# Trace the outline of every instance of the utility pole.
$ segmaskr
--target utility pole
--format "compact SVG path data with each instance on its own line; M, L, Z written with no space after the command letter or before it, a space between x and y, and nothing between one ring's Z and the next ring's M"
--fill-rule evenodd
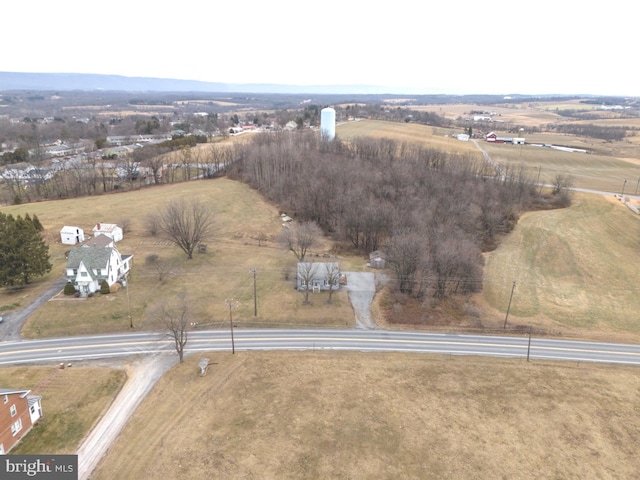
M130 300L129 293L129 284L128 273L125 277L126 287L127 300L128 308L128 317L130 321L130 328L133 328L133 322L131 312Z
M640 185L640 178L639 178L637 183L635 191L635 195L639 194L638 193L638 189Z
M502 328L506 329L508 317L512 300L513 295L516 284L515 280L514 279L509 301L504 323L504 327Z
M256 276L257 272L255 267L250 270L253 274L253 279L254 299L254 316L257 317L257 295Z
M232 299L226 299L224 303L225 303L225 305L229 307L230 330L231 336L232 350L232 354L235 354L234 333L232 315L232 309L238 306L238 302L237 302Z
M624 192L627 181L625 178L623 185L621 196L621 199L624 195Z

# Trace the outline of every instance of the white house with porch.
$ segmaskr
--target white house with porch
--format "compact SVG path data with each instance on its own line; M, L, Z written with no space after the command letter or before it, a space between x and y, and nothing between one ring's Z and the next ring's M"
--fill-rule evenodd
M297 265L297 289L303 291L307 289L314 291L327 290L338 290L340 283L340 272L338 263L334 262L320 262L316 263L310 262L299 262Z
M119 280L125 278L130 270L133 255L121 255L115 247L84 246L75 247L70 250L66 268L66 278L82 296L99 291L102 281L106 280L110 287Z

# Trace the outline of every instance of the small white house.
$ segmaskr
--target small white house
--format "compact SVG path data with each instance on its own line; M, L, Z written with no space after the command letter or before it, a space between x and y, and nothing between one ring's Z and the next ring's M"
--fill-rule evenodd
M69 245L75 245L81 243L85 241L84 232L82 228L74 226L65 226L60 230L61 239L61 243Z
M114 242L117 242L123 239L123 231L121 227L115 224L103 223L97 223L93 229L94 237L100 234L105 235L113 239Z
M340 272L338 263L332 262L323 263L303 262L297 263L297 281L296 286L297 290L302 291L307 289L315 291L324 290L339 290Z

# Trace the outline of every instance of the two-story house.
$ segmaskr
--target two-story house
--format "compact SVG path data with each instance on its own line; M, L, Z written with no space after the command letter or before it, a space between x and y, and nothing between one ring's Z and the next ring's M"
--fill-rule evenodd
M69 253L66 269L66 279L84 296L99 291L102 281L106 280L109 286L126 277L131 268L132 255L121 255L114 245L106 247L88 245L72 248Z
M41 397L29 395L30 390L18 390L14 389L0 388L0 455L6 454L30 431L32 427L42 416Z

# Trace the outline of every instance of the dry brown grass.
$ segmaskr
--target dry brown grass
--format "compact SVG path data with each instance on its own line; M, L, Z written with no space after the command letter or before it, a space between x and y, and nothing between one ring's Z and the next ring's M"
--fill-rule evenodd
M54 366L21 366L0 368L0 386L8 388L31 389L31 394L42 396L43 417L26 437L12 450L11 454L73 454L84 437L112 402L126 380L126 371L119 369L94 366L75 366L61 370Z
M353 323L354 317L346 292L336 292L331 305L326 305L327 295L321 294L312 295L313 305L302 305L302 295L294 290L295 257L275 245L275 239L282 227L278 209L262 199L258 193L243 184L225 179L216 179L163 186L119 194L7 207L2 210L16 214L35 213L45 227L45 235L51 243L53 272L27 288L12 292L5 290L0 291L0 308L7 310L24 306L55 279L63 275L66 263L64 254L70 247L60 244L58 232L63 225L79 225L89 234L96 221L119 223L122 218L130 219L131 230L117 246L122 253L135 255L128 299L124 288L115 294L79 299L58 296L36 312L26 323L22 334L30 338L76 334L106 333L130 330L128 316L130 308L136 330L162 328L156 313L156 306L184 291L191 300L193 320L201 325L216 325L228 320L228 310L224 304L225 299L233 298L241 303L233 316L240 324L281 325L323 325L342 326ZM181 196L197 196L213 205L216 222L214 235L207 240L208 254L195 254L194 260L187 260L185 255L169 243L145 234L144 217L160 207L169 199ZM163 261L171 263L173 274L161 284L155 271L144 262L148 254L158 254ZM254 316L252 267L257 269L258 317ZM341 267L344 271L363 263L364 259L339 257ZM326 241L314 254L330 253L331 243ZM263 232L269 240L266 246L259 246L257 238Z
M533 479L638 478L640 467L636 446L640 440L639 400L640 382L636 368L517 361L422 355L338 353L272 353L208 354L212 363L206 377L197 376L199 357L191 357L164 376L140 407L92 477L96 480L119 478L169 479L305 478L362 478L379 479L504 478Z
M372 120L362 120L343 124L337 126L337 133L340 138L347 139L357 137L391 138L399 142L415 143L425 147L436 148L442 150L468 154L482 158L472 143L459 141L451 136L452 131L413 123L402 123Z
M488 304L504 312L509 299L512 281L517 282L510 313L511 322L539 326L554 331L593 336L619 333L618 340L631 341L640 339L640 325L637 321L637 313L640 308L640 299L636 290L637 266L640 262L640 253L637 248L640 219L616 199L577 193L572 208L551 211L526 213L520 220L514 231L502 241L499 247L487 256L483 295ZM487 320L494 317L494 325L501 323L499 317L486 315Z

